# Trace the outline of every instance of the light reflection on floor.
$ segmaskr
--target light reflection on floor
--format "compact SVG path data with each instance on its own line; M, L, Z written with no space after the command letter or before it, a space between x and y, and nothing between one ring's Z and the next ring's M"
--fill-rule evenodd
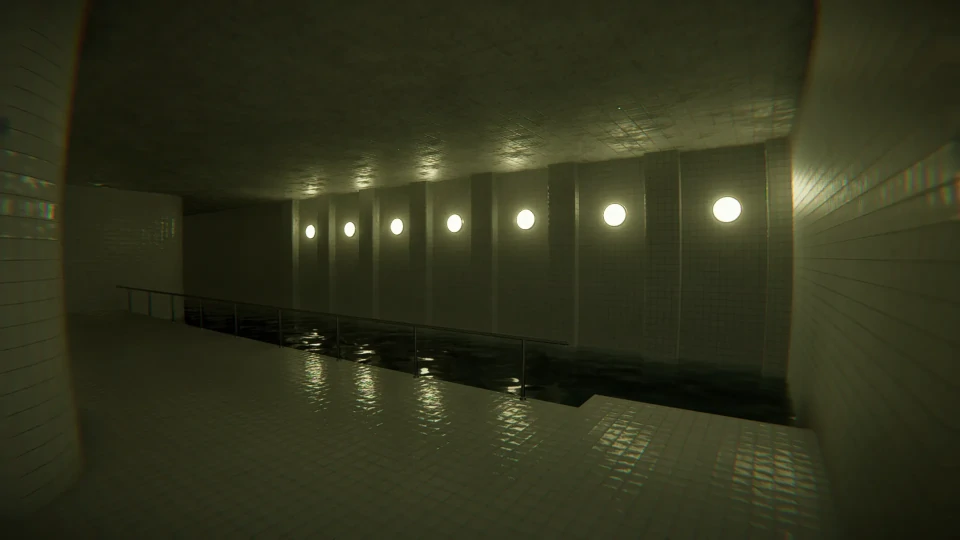
M593 398L581 408L517 399L509 395L344 361L137 316L112 316L100 319L72 317L69 327L77 394L88 466L76 489L16 527L14 537L109 538L233 537L296 538L490 538L494 537L695 539L706 538L833 538L831 501L814 434L810 431L609 398ZM124 354L125 362L103 361Z

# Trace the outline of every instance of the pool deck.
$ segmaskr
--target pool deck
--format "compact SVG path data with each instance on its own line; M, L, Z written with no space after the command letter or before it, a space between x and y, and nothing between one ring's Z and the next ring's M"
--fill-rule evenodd
M85 472L73 489L51 505L13 526L26 537L101 538L487 538L520 536L528 538L759 539L836 538L830 492L815 436L812 431L597 396L578 408L533 400L521 401L513 396L325 357L142 316L119 314L71 317L67 322L85 457Z

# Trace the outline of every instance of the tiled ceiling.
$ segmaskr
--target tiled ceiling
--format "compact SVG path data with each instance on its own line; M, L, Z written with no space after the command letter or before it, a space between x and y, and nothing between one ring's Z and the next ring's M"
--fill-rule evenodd
M478 172L529 169L567 161L598 161L669 149L696 149L752 143L788 134L795 114L813 28L813 0L715 0L706 2L601 0L592 1L489 0L472 3L434 0L317 2L312 0L167 0L94 0L81 56L67 181L184 195L193 210L232 206L251 201L310 197L318 194L457 177Z

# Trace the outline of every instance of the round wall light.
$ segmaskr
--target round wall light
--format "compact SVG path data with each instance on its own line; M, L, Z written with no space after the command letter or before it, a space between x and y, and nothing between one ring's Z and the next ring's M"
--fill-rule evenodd
M356 232L356 225L352 222L347 222L344 226L344 234L348 237L353 237Z
M519 227L524 230L528 230L534 225L535 221L535 217L532 211L525 209L518 213L516 221L518 226Z
M305 230L305 234L308 239L312 239L315 237L316 233L316 229L314 225L308 225Z
M742 207L738 200L732 197L722 197L716 201L713 207L713 214L718 221L726 223L734 221L741 215Z
M391 221L390 228L391 232L395 235L400 235L403 230L403 223L401 219L398 218Z
M616 227L624 223L626 216L625 208L619 204L610 204L605 209L603 213L603 218L606 224L613 227Z
M449 231L455 233L460 231L463 225L463 221L461 217L457 214L453 214L448 217L447 222L447 227Z

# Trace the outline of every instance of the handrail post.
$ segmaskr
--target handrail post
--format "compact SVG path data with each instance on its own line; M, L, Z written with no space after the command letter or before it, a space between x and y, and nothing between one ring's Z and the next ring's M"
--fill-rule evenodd
M237 306L234 302L233 307L233 315L234 331L235 335L239 335L238 328L239 330L238 321L238 317Z
M176 320L175 309L175 298L176 298L171 292L170 297L170 318L171 322L175 322Z
M526 339L521 339L521 367L520 390L520 398L525 401L526 397Z
M152 317L152 292L148 292L147 305L147 315L151 317Z
M341 341L340 322L339 315L335 315L336 335L336 356L337 360L340 360L342 355L341 350Z
M279 341L278 343L280 347L283 347L284 336L283 332L282 309L278 309L278 335Z
M413 327L413 358L414 378L419 378L420 372L419 366L418 347L418 338L417 327L415 324Z
M203 319L203 304L202 299L203 298L199 299L199 306L200 324L200 328L203 329L204 328Z
M127 293L128 299L127 297L128 303L128 313L132 313L132 291L131 289L127 289Z

